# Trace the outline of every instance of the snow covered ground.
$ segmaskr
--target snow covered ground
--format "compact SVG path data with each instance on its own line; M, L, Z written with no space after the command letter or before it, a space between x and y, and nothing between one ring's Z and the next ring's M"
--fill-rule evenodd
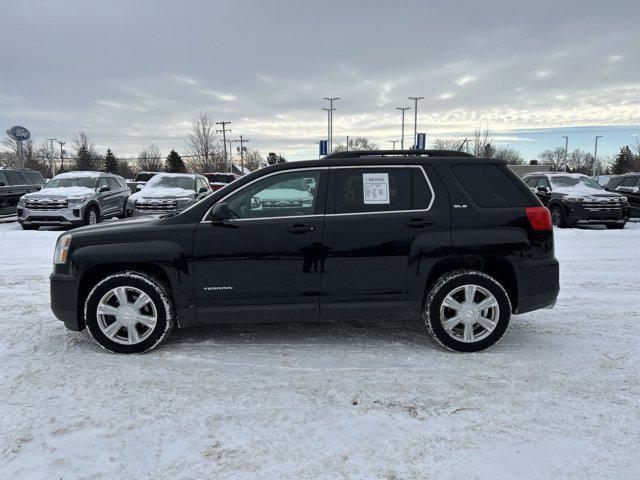
M640 478L640 224L629 224L625 230L556 230L557 256L561 263L561 294L556 308L515 317L505 338L493 349L483 353L463 355L442 351L416 327L399 324L298 324L223 326L178 332L158 350L144 356L118 356L104 352L83 333L68 332L49 310L48 279L56 231L22 232L16 224L0 224L0 479L70 479L385 478L634 479Z

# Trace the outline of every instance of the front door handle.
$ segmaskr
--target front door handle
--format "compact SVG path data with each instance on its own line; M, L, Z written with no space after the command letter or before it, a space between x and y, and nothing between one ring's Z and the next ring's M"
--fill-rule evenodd
M288 227L287 230L289 233L296 234L302 234L314 231L316 229L312 226L308 226L303 224L295 224L293 225Z
M428 221L422 218L411 218L404 224L407 226L413 228L420 228L433 225L434 223L430 221Z

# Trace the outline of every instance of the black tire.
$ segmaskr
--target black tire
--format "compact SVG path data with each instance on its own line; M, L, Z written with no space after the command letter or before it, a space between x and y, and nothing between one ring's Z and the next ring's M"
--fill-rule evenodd
M445 348L457 352L477 352L488 348L496 344L503 336L509 326L511 315L511 303L507 293L500 283L490 276L482 272L470 270L449 272L438 279L427 295L423 315L423 319L429 332L436 341ZM447 331L444 326L441 312L443 308L446 316L447 307L443 307L443 302L448 295L465 285L473 285L489 292L494 298L498 307L495 313L495 326L490 333L479 325L473 325L469 328L481 331L486 335L479 335L480 340L471 342L460 341ZM478 298L481 304L484 295L481 291Z
M33 225L21 224L21 228L24 230L37 230L39 229L39 225Z
M559 228L566 228L567 224L564 211L561 206L556 204L551 207L551 216L553 225Z
M100 213L97 207L95 206L90 206L86 211L84 217L84 225L88 225L100 223ZM91 216L93 212L95 215L95 223L92 223Z
M619 224L612 224L606 225L606 228L609 229L624 229L626 222L625 223Z
M175 314L171 297L168 293L168 288L159 280L149 275L137 272L126 271L110 275L98 283L90 292L85 303L85 323L93 339L102 347L111 352L117 353L134 354L149 352L165 340L175 325ZM154 327L149 329L149 334L138 343L132 344L118 343L107 336L100 327L97 312L98 305L102 298L115 287L128 287L139 290L148 295L155 307L157 320ZM139 329L138 325L133 327ZM115 316L112 321L115 323Z

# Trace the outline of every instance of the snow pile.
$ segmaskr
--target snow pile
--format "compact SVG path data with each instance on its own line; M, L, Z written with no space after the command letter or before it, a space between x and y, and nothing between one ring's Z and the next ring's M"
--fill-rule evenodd
M36 192L26 194L26 198L61 198L76 197L95 194L95 190L90 188L78 186L72 187L46 188Z
M300 323L218 326L177 332L159 349L142 357L107 354L83 333L67 332L49 311L48 282L55 239L62 231L20 231L18 224L0 224L1 295L0 339L0 478L29 479L55 478L256 479L366 478L509 479L640 479L638 423L640 419L640 284L634 280L640 270L640 224L630 224L623 230L556 230L556 253L561 262L561 294L556 308L515 317L503 341L487 352L463 355L444 351L427 339L422 329L403 323Z

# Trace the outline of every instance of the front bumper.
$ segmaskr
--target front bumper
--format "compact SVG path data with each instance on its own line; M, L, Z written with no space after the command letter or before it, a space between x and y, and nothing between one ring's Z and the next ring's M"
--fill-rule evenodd
M514 313L520 314L543 308L548 308L553 307L557 299L560 290L559 279L559 262L554 258L545 260L531 260L525 261L516 267L516 272L518 288L518 299L516 308Z
M610 207L591 207L585 206L579 203L569 203L565 205L566 219L568 223L575 224L618 224L625 223L629 220L630 214L630 207L627 205L622 205Z
M51 309L57 319L62 321L67 329L75 331L79 331L83 330L85 326L83 321L79 314L78 301L78 281L70 275L52 273L50 276L50 289Z
M84 204L73 205L63 209L39 210L32 209L18 205L17 212L17 216L19 223L29 225L52 226L75 226L83 223Z

